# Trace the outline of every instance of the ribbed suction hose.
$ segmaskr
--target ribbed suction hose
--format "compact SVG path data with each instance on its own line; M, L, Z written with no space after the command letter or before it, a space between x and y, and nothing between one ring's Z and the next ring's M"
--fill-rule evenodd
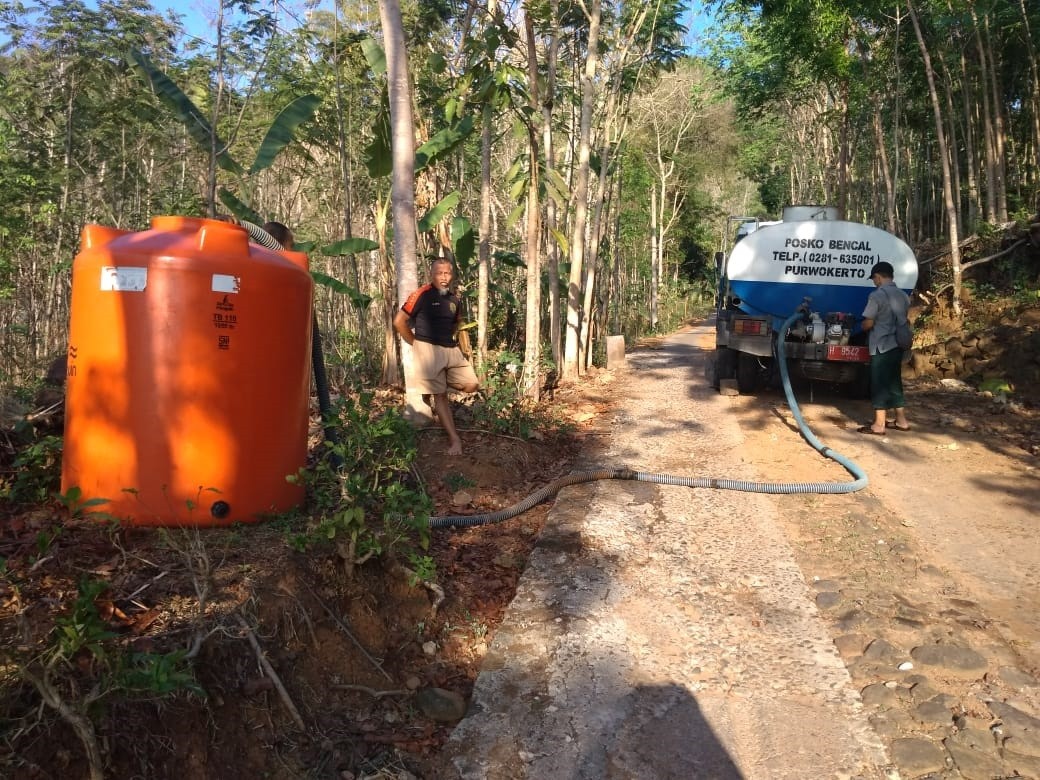
M824 446L815 436L804 421L793 392L781 341L778 341L777 357L786 398L802 435L810 445L822 455L842 465L855 479L851 482L829 483L768 483L716 478L682 477L632 471L628 469L613 469L573 473L555 480L511 507L491 513L466 516L446 516L431 518L428 525L432 528L469 527L497 523L520 515L570 485L605 479L630 480L694 488L705 488L767 494L841 494L855 492L867 486L868 478L864 471L851 460ZM798 319L805 315L800 309L785 321L780 332L781 338Z

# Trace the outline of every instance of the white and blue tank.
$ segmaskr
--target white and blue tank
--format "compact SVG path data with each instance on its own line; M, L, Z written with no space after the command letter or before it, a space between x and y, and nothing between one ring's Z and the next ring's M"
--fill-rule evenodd
M784 208L782 223L762 223L738 240L730 255L726 266L730 295L739 309L750 315L773 317L775 329L809 297L810 309L821 314L834 313L861 314L874 284L869 278L871 269L878 262L887 261L894 267L894 283L909 294L917 283L918 267L914 253L905 242L884 230L866 225L838 220L834 207L812 206L794 206Z

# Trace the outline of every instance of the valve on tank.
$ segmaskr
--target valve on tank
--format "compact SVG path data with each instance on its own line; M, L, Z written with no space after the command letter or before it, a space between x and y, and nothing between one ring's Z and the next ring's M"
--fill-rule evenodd
M827 326L817 313L813 311L809 325L809 340L813 343L823 343L827 334Z
M826 334L826 325L817 312L808 312L808 317L800 319L793 324L789 331L789 337L795 340L812 343L820 343L824 342Z

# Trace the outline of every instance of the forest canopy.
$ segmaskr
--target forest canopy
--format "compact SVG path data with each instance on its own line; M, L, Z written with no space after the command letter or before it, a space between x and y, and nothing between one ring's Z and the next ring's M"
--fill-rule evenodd
M422 275L426 260L444 255L454 260L478 330L478 359L503 351L522 354L528 391L550 365L573 377L597 360L608 332L634 336L675 326L690 301L709 301L714 287L712 254L725 246L727 215L771 216L790 203L831 203L849 219L879 225L915 244L950 242L956 283L961 237L1034 214L1040 149L1040 80L1034 43L1040 10L1027 3L714 2L716 26L700 33L696 56L689 54L685 3L548 0L484 4L406 1L400 4L414 121L416 257L393 256L388 85L383 25L376 5L302 12L246 0L209 2L209 32L195 38L176 14L163 14L144 0L101 2L0 3L0 200L0 385L25 383L64 348L72 265L83 225L94 223L141 231L159 214L206 215L238 210L291 225L319 280L318 314L337 378L397 381L398 354L389 329L403 268ZM284 131L278 144L267 146L276 127Z

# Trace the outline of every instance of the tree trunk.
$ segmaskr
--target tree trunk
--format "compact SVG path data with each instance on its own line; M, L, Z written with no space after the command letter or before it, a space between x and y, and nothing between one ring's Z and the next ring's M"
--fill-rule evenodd
M343 236L347 241L353 237L352 222L352 181L350 159L347 146L347 135L342 83L339 41L339 5L335 9L335 37L333 44L335 71L335 99L337 126L337 144L341 182L343 189ZM370 365L367 340L367 311L360 307L355 307L357 316L359 339L363 359L366 365ZM361 277L356 255L350 254L349 260L354 286L360 292L362 288Z
M611 335L621 334L621 310L623 299L621 292L622 265L620 243L621 213L619 193L612 215L613 243L612 248L612 264L613 268L612 281L612 296L614 315ZM616 173L617 187L619 192L623 181L623 168L624 156L618 160L618 169Z
M978 221L981 208L980 196L978 184L978 165L975 118L971 109L978 103L970 99L970 85L965 55L961 52L960 59L962 86L962 102L965 126L964 141L966 156L965 165L966 169L968 192L967 212L965 222L966 231L970 233L975 231Z
M403 302L418 285L416 262L417 234L415 215L415 141L407 57L399 0L380 0L379 7L387 64L393 162L391 191L394 261L398 302ZM401 347L406 389L406 413L413 416L421 415L419 394L408 386L411 363L411 348L402 342ZM393 361L388 361L387 381L391 381L389 365Z
M488 320L491 231L491 207L492 185L491 178L493 122L493 108L490 101L486 101L482 109L481 159L480 208L479 220L477 314L477 332L476 361L478 368L482 367L486 358L488 343Z
M582 95L575 179L573 190L574 206L570 236L570 250L571 264L568 287L567 322L562 378L568 380L576 379L580 371L579 356L584 252L588 210L588 196L592 123L592 115L596 100L595 78L599 60L599 40L601 5L600 0L591 0L588 11L589 26L587 49L582 85Z
M897 230L896 213L896 194L895 183L889 163L886 144L880 118L881 114L881 108L878 102L872 119L879 158L879 165L882 176L885 194L885 207L886 225L889 232L895 234Z
M948 146L951 151L951 166L953 177L953 189L957 206L958 235L963 234L963 221L960 206L960 193L962 192L960 162L956 151L959 147L957 140L956 127L956 113L953 97L954 87L953 78L946 64L944 56L940 50L939 58L943 73L943 81L948 133Z
M994 148L997 186L996 195L996 222L1002 224L1008 222L1006 163L1006 137L1003 106L995 53L989 23L989 14L983 16L986 44L984 54L988 61L989 83L993 108L994 130Z
M993 120L994 110L990 102L991 95L987 87L988 78L986 73L987 63L981 33L973 8L972 14L980 74L980 91L982 95L982 123L984 132L986 193L984 218L990 222L996 222L997 206L996 196L997 186L996 144L994 136L994 124Z
M960 297L962 277L956 203L953 190L950 154L947 145L941 106L935 82L934 70L928 49L923 36L916 11L912 2L908 0L908 10L921 53L928 85L934 115L936 139L942 166L943 198L949 230L951 264L953 275L953 297L952 306L955 317L959 319L961 315Z
M658 263L658 215L657 192L656 183L650 186L651 194L650 223L650 243L651 274L649 308L649 314L650 330L656 330L658 319L658 295L660 279L660 273Z
M552 121L560 40L558 24L559 15L559 0L549 0L552 19L552 28L546 50L546 67L545 90L541 101L544 167L547 176L555 169L555 145L553 141ZM559 369L562 356L561 314L559 288L559 267L560 247L555 238L547 243L547 261L549 324L550 339L554 365ZM556 202L548 197L546 205L546 225L549 231L557 231L559 223Z
M841 122L839 138L838 179L837 207L839 219L846 219L848 203L849 153L849 85L846 78L841 85Z
M528 97L531 114L526 122L529 147L528 154L530 173L526 210L526 249L527 281L525 345L524 370L522 384L525 395L537 401L539 397L541 384L539 374L541 346L540 326L541 322L541 266L539 252L540 227L539 180L538 172L540 157L537 126L534 122L539 110L537 53L533 22L529 9L525 6L524 17L527 46L528 86Z
M210 123L211 133L206 185L207 215L212 218L216 215L217 158L218 154L218 138L217 134L220 106L223 98L224 84L224 63L223 26L225 7L225 0L218 0L217 7L217 16L215 24L216 32L216 84L217 88L210 114Z
M1040 67L1037 60L1037 52L1033 41L1029 17L1026 7L1025 0L1019 0L1019 8L1023 21L1027 55L1031 80L1030 101L1032 112L1033 152L1031 166L1034 170L1040 169Z

